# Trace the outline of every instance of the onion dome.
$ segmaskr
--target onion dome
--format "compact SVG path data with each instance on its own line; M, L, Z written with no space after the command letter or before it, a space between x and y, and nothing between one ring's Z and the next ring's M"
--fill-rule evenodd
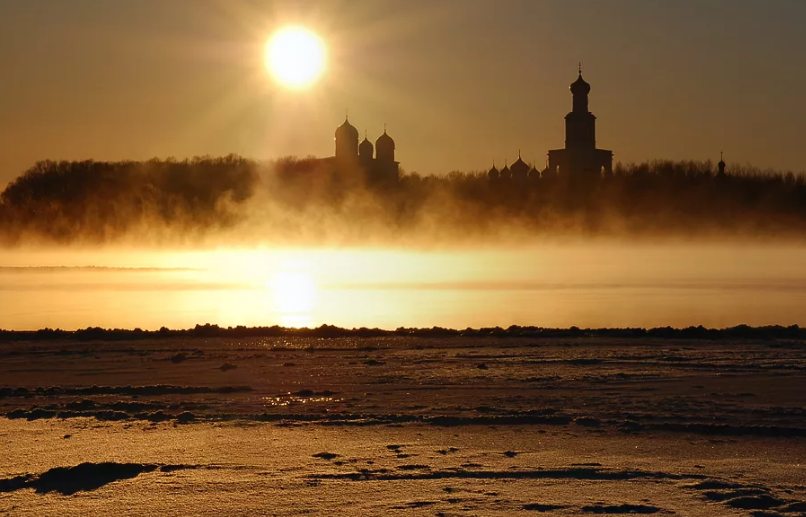
M373 156L374 148L373 144L371 143L365 135L365 139L359 144L359 156L371 157Z
M395 143L393 139L387 134L386 129L384 129L384 133L377 139L375 144L377 148L381 148L395 150Z
M500 176L503 179L511 179L512 175L511 169L506 165L505 166L501 171Z
M528 178L531 179L539 179L541 174L539 170L533 165L532 166L528 173Z
M357 129L348 122L350 121L346 118L344 123L336 129L335 134L336 139L342 139L353 140L357 141L359 137L359 133Z
M499 171L498 170L495 166L494 164L488 172L488 177L491 179L498 179L500 175Z
M518 159L514 162L511 168L512 177L517 180L525 179L528 173L529 167L522 159L519 152Z
M395 142L387 133L384 127L384 133L377 139L375 144L376 154L376 159L382 162L387 163L395 161Z
M588 95L591 90L590 84L585 81L582 76L581 69L577 80L570 85L570 89L573 95Z

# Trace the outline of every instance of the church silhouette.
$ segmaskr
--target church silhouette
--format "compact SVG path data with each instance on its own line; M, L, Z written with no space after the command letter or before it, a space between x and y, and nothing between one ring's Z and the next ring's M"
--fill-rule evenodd
M566 133L565 148L548 151L547 166L542 172L524 161L519 153L517 160L499 171L494 165L487 173L492 181L512 181L518 183L544 178L560 177L575 179L586 179L611 174L613 169L613 151L596 148L596 117L588 110L591 85L584 80L580 66L578 77L569 87L573 97L572 110L565 117ZM345 122L335 130L335 155L329 159L340 173L359 171L369 183L393 183L399 180L399 162L395 160L395 142L386 131L377 139L374 146L367 136L359 143L359 131L349 122L349 117L345 117Z
M494 164L488 172L488 176L491 181L509 181L520 182L541 178L548 179L557 177L571 179L587 179L611 174L613 169L613 151L596 149L596 118L588 109L591 86L583 79L580 65L578 77L569 87L573 97L572 110L565 116L566 134L565 149L549 150L546 168L541 173L535 165L529 166L522 159L520 152L517 160L510 166L505 164L504 168L499 171Z
M580 65L578 78L570 86L570 90L573 96L573 104L572 111L565 116L566 132L565 149L548 150L548 170L559 175L567 175L571 177L600 177L604 174L611 174L613 167L613 151L596 149L596 118L588 109L589 100L588 96L592 87L583 79Z
M385 127L382 135L377 138L374 147L366 135L359 145L359 132L349 121L349 117L345 117L344 123L335 130L335 155L331 159L337 171L342 174L360 172L369 183L393 183L399 181L399 163L395 159L395 142L388 134Z
M505 164L500 171L494 164L486 174L491 182L511 182L520 184L541 179L591 180L613 175L613 151L596 148L596 116L589 111L589 96L592 86L583 78L580 64L577 78L570 86L572 97L572 109L565 117L565 148L548 150L546 166L541 172L534 164L529 165L522 159L520 151L516 160L510 165ZM349 122L349 117L345 117L345 122L335 130L335 156L321 160L329 163L332 170L341 175L360 175L367 183L386 184L397 183L400 178L400 163L395 158L396 145L384 126L384 132L373 144L366 136L359 144L359 131ZM717 177L726 177L725 160L719 159Z

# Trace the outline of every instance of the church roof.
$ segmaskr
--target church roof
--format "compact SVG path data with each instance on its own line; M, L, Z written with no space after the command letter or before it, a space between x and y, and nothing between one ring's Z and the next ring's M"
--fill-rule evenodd
M505 166L501 171L501 177L504 178L510 178L512 174L511 175L511 171L509 167L505 165Z
M357 129L349 123L349 119L345 118L345 122L340 126L336 130L335 135L337 139L342 137L357 140L359 137L359 133Z
M590 84L583 79L581 70L580 69L578 79L570 85L571 92L575 95L581 94L582 95L586 95L590 93L591 88Z
M376 147L391 147L393 150L395 147L395 142L387 133L385 129L384 132L376 141Z
M517 174L524 173L528 172L529 166L524 162L519 154L518 158L513 164L511 168L513 174Z
M366 153L370 155L373 153L374 148L373 143L369 141L366 135L363 141L359 145L359 153L364 154Z

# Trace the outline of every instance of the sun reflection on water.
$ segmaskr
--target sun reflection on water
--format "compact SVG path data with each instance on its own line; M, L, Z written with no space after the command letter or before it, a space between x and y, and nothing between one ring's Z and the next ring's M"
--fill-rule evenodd
M314 327L313 311L316 307L317 295L317 284L305 264L290 262L282 264L279 270L274 272L266 285L271 294L274 312L277 316L279 324L286 327Z
M295 396L290 394L283 396L275 396L263 397L264 405L272 407L285 407L298 404L336 403L345 401L344 399L330 396L307 397L301 396Z

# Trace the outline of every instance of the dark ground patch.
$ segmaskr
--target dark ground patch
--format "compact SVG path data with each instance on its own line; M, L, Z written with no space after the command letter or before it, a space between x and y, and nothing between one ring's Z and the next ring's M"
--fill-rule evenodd
M784 501L769 495L755 495L753 496L743 496L728 500L724 503L728 506L739 509L756 510L766 510L784 505Z
M768 491L767 489L753 488L740 488L740 489L718 492L720 491L707 491L702 494L709 500L720 502L741 497L762 495L766 495Z
M620 504L622 505L591 505L582 507L581 511L585 513L604 514L654 514L663 511L659 508L647 505Z
M160 385L126 386L104 386L70 387L57 386L30 388L0 388L0 398L8 398L19 397L26 398L32 396L66 396L113 395L148 396L183 394L225 394L249 392L253 389L248 386L224 386L220 387L200 386L184 386L160 384Z
M72 495L81 491L92 491L113 482L136 477L142 473L156 470L160 466L153 464L125 463L104 462L106 463L84 463L71 467L57 467L49 470L37 476L33 475L20 476L0 481L0 492L8 492L32 487L38 493L43 493L57 492L63 495Z
M75 466L61 467L55 467L38 475L28 474L0 480L0 494L30 488L41 494L56 492L63 495L72 495L79 492L86 492L96 490L106 485L121 480L132 479L143 473L157 471L165 473L202 468L217 468L185 464L151 464L106 462L96 463L86 462Z
M547 512L566 508L566 506L545 504L532 503L530 504L525 504L523 507L524 510L528 511Z
M672 474L661 472L649 472L630 470L616 470L589 468L569 468L563 469L484 471L452 470L438 470L427 472L391 473L381 470L363 470L358 472L327 474L316 474L309 476L310 479L325 480L378 481L399 480L463 479L563 479L624 481L638 479L669 479L673 480L690 479L701 479L705 476Z
M328 461L336 458L339 457L339 454L327 452L321 452L313 455L313 457L323 459Z

